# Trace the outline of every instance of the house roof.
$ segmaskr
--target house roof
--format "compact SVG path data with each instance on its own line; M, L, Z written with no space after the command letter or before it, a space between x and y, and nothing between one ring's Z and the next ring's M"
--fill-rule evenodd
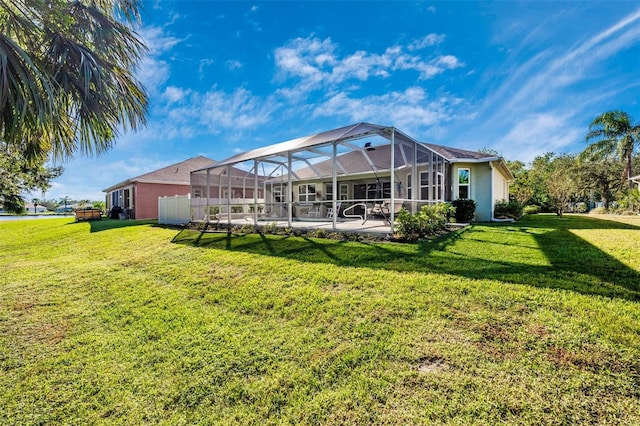
M215 164L215 161L204 156L198 156L147 173L127 179L121 182L104 189L103 192L108 192L121 187L129 185L133 183L154 183L161 184L190 185L190 173L195 170Z
M466 150L428 143L421 142L421 144L426 146L444 157L451 162L470 161L490 161L499 159L501 157L486 154L479 152Z

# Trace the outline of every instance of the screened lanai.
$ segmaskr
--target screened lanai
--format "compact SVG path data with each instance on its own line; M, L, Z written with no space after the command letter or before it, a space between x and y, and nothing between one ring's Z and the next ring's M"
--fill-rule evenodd
M298 222L325 222L335 231L339 223L350 222L363 225L377 221L393 232L395 217L402 207L414 212L424 204L441 202L451 197L446 182L450 180L450 165L444 157L426 145L416 141L396 128L366 123L359 123L245 152L191 173L193 221L240 221L257 225L261 222L283 222L289 227Z

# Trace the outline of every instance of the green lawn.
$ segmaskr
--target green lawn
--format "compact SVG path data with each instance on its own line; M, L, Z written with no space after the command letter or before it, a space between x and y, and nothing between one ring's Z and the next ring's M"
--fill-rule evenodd
M514 224L480 224L423 244L362 243L280 236L205 234L157 226L150 222L114 221L75 223L69 218L0 223L0 424L160 424L560 424L640 424L640 217L627 217L612 221L585 216L539 216L530 216Z

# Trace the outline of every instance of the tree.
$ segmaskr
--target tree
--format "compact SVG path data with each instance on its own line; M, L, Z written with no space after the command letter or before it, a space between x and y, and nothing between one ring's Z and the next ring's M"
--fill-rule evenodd
M0 0L0 140L10 145L23 147L27 161L51 154L52 159L66 159L78 152L90 155L103 153L111 147L120 130L136 129L146 122L147 94L132 75L146 48L133 29L139 18L139 0Z
M582 194L591 198L591 194L602 201L607 210L609 207L609 203L615 199L615 194L622 190L624 185L620 178L622 172L624 167L617 159L606 158L602 159L592 157L588 158L582 154L579 157L579 168L577 171L581 185Z
M596 117L590 125L586 138L586 142L593 141L584 151L584 155L605 158L613 156L625 162L623 174L623 180L628 181L628 187L632 189L633 185L630 179L633 175L633 166L632 159L635 148L640 145L640 124L632 124L632 120L626 112L616 110L604 113Z
M556 210L557 216L562 217L564 212L567 208L571 199L578 193L578 186L576 180L576 161L574 156L565 154L553 157L550 164L550 170L547 179L546 184L548 191L550 197Z
M508 161L507 164L509 168L514 175L515 179L509 186L509 191L511 195L518 202L520 206L525 206L532 198L534 194L534 186L530 175L530 171L528 170L523 162L517 160L515 161Z
M64 212L68 211L67 210L68 203L70 202L70 198L67 196L65 196L60 199L60 203L64 205Z
M45 166L45 159L41 157L27 161L18 147L0 141L0 202L2 202L6 211L18 213L24 211L24 200L21 194L38 190L43 192L50 188L50 181L59 176L62 172L62 167L49 167Z
M32 202L34 206L34 213L37 213L37 208L40 202L41 201L37 198L33 198L32 201Z

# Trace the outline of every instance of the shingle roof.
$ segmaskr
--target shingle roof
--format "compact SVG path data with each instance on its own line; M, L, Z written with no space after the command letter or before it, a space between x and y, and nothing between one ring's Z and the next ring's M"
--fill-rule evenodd
M426 146L433 150L444 157L448 160L452 161L469 159L470 160L477 160L484 159L495 158L496 156L484 154L484 153L443 146L429 143L422 142L421 144Z
M107 192L134 182L149 183L188 185L190 184L190 174L191 172L216 163L215 161L204 156L197 156L199 157L190 158L181 162L177 163L134 177L128 179L103 190L103 192Z

